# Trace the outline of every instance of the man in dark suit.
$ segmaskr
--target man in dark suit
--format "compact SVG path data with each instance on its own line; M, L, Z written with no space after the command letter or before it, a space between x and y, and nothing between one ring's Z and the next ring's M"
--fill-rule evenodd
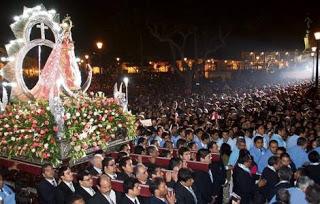
M305 167L306 175L313 180L314 180L315 183L320 184L320 157L318 152L316 151L311 151L308 156L309 160L311 163Z
M266 186L264 186L261 190L262 193L265 199L270 199L270 197L271 191L274 187L279 181L277 170L279 170L281 163L280 158L276 156L271 156L268 160L268 166L263 170L262 175L261 177L267 181Z
M100 176L97 182L97 186L98 190L94 196L86 203L91 204L115 204L120 203L120 196L117 195L115 191L112 190L111 178L108 176L104 174Z
M168 191L168 188L164 179L160 177L156 177L150 185L149 187L150 191L153 195L149 200L149 204L173 204L176 202L175 193L174 195L173 191Z
M221 184L218 179L214 179L213 174L211 170L211 168L210 167L208 171L199 171L195 172L195 181L193 185L195 189L197 189L199 193L200 199L201 201L205 203L209 203L216 200L222 189L222 184L224 183ZM204 162L211 166L210 164L212 160L211 155L208 149L199 149L197 153L197 161Z
M133 172L133 164L131 158L127 156L123 157L119 160L119 162L120 173L118 173L118 175L117 179L123 181L127 179L132 176Z
M279 181L280 180L274 187L271 191L269 198L269 202L275 194L279 191L278 190L282 188L287 189L293 186L291 185L290 181L291 179L293 174L292 170L289 167L283 166L278 170Z
M70 200L75 193L75 188L73 182L73 173L69 167L67 166L63 166L59 168L58 175L60 179L60 183L57 187L56 189L54 199L55 197L55 203L60 204L66 204L70 202Z
M176 204L197 204L199 202L194 189L192 187L194 181L191 170L190 170L187 168L181 168L178 173L178 181L176 184L174 188L176 195Z
M140 196L140 191L141 189L139 181L135 178L130 177L126 179L123 184L123 187L125 195L123 197L120 203L121 204L143 204L138 198L139 194Z
M104 159L102 155L100 154L95 154L91 161L92 166L91 166L87 169L90 173L90 174L94 176L98 176L102 174L103 173L102 170L102 160Z
M96 191L93 187L93 181L92 177L89 172L88 170L83 170L85 171L80 171L77 176L79 185L77 185L76 190L76 194L80 195L84 200L86 203L90 199L95 195Z
M250 154L246 154L241 157L240 158L239 156L238 163L235 167L233 173L233 181L234 185L233 188L233 192L240 196L241 198L241 204L249 204L253 202L254 196L258 189L264 186L265 186L266 182L264 179L259 180L256 186L254 176L251 175L250 169L249 169L252 163L252 158Z
M57 183L54 177L54 170L52 165L50 164L44 164L42 167L42 174L43 178L37 186L37 191L39 200L39 204L54 204L54 194Z

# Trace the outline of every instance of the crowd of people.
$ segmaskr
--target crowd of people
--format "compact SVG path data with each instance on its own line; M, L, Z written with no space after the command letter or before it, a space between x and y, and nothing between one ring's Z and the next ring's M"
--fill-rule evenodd
M78 169L76 173L66 166L59 167L56 175L51 164L45 164L42 169L43 180L36 185L40 204L62 204L66 203L79 204L87 203L92 204L106 203L159 204L171 203L186 204L231 203L251 204L249 203L320 204L320 105L319 100L307 98L306 93L310 84L303 81L290 81L279 83L257 83L252 87L249 79L243 87L239 81L225 83L213 84L199 88L194 94L187 95L181 90L181 86L163 88L165 81L154 79L163 83L137 85L133 91L129 108L137 117L136 139L128 144L121 145L116 157L100 152L93 157L88 168ZM187 165L190 160L208 164L208 170L194 170ZM170 160L168 167L160 167L156 161L159 156ZM115 181L123 181L123 192L115 191L111 183ZM141 185L148 186L151 193L150 197L141 196ZM132 158L132 154L149 156L148 162ZM0 190L4 189L0 180Z

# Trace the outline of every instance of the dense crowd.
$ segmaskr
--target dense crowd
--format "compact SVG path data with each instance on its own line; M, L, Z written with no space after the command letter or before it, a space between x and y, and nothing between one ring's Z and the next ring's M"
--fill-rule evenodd
M193 87L197 90L192 94L185 94L179 81L176 86L167 86L166 83L172 83L173 78L166 80L156 78L150 81L155 83L135 83L129 103L129 108L137 117L136 139L129 144L122 144L116 156L102 153L94 155L88 168L73 172L66 165L59 168L56 176L52 165L47 164L42 167L43 179L36 185L40 203L50 204L57 203L89 204L110 203L154 204L175 203L181 204L234 203L248 204L253 203L263 203L302 204L307 203L320 204L320 105L319 100L307 98L308 83L303 81L259 81L253 77L247 78L239 74L238 80L223 82L206 82L207 84ZM209 165L207 170L196 170L189 167L190 161L197 161ZM3 184L0 176L0 196L14 193ZM123 181L123 192L113 190L112 181ZM159 157L167 158L170 162L166 168L156 163ZM141 187L147 185L152 195L148 197L141 196ZM142 161L141 157L133 158L132 154L139 155L148 155L148 162Z

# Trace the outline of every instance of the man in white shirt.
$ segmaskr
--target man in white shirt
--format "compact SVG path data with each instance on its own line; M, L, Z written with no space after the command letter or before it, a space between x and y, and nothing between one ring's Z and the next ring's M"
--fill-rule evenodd
M94 196L86 203L91 204L115 204L119 203L119 196L116 195L115 191L112 190L111 178L108 176L104 174L100 176L97 182L97 186L98 190Z
M117 175L116 170L117 172L117 167L115 161L112 157L106 157L102 162L102 168L105 174L106 174L113 180L117 179Z

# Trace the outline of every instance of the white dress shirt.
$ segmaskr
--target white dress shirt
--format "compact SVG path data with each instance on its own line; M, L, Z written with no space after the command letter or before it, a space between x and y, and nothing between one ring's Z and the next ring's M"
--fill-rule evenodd
M116 204L117 203L116 200L116 196L115 191L111 189L111 191L107 194L103 194L103 196L107 199L110 204Z
M92 196L96 193L95 192L92 188L89 188L81 186L82 188Z
M128 198L134 203L140 204L140 203L137 197L133 198L132 198L127 194L125 194L127 198ZM135 203L135 201L136 201L136 202Z

